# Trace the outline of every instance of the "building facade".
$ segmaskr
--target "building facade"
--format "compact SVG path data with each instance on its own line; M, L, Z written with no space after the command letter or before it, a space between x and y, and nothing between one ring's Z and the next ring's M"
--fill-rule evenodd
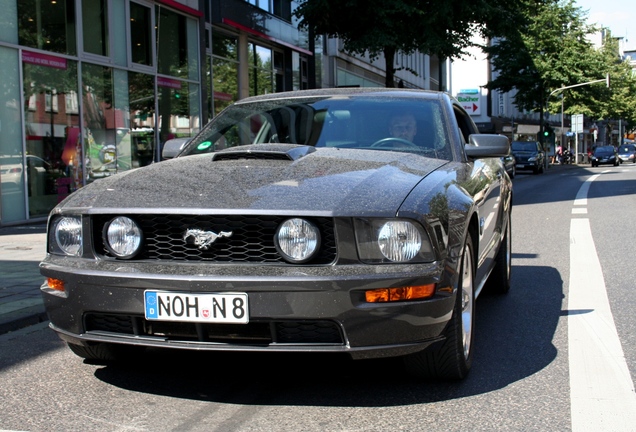
M0 226L45 220L50 210L70 193L86 184L114 174L160 161L162 144L172 138L192 136L210 119L231 103L251 95L311 88L347 86L384 86L384 60L349 55L339 41L309 34L299 29L293 13L297 6L294 0L0 0L0 68L3 72L0 91ZM396 85L413 88L445 89L447 64L418 53L396 56Z

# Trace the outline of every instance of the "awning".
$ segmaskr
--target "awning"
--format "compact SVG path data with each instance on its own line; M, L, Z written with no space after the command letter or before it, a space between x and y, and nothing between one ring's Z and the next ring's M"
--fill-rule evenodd
M533 134L537 135L540 131L540 126L538 125L533 125L517 124L517 128L516 133L519 134L529 135Z

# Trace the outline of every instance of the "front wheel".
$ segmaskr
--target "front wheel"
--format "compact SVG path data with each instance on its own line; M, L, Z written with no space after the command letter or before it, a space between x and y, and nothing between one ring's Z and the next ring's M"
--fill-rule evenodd
M403 358L404 364L407 372L418 378L446 380L457 380L465 378L471 368L472 357L473 332L475 319L474 274L475 274L473 248L471 237L468 235L465 242L460 263L459 279L456 289L456 298L452 316L443 333L445 339L442 345L429 348L423 351L408 355Z

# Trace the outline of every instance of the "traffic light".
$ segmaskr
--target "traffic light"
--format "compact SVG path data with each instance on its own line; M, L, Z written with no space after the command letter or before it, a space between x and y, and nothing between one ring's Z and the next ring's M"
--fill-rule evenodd
M554 129L548 124L545 124L543 133L544 137L548 137L552 135L554 133Z

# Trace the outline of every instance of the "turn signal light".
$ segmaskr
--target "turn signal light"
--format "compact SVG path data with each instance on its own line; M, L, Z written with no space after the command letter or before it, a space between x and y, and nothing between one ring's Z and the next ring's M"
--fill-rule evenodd
M47 283L48 287L54 290L61 291L65 291L64 282L63 280L52 278L47 278Z
M372 303L401 301L422 299L430 297L435 293L435 284L428 284L426 285L401 287L397 288L388 288L365 291L365 297L366 301Z

